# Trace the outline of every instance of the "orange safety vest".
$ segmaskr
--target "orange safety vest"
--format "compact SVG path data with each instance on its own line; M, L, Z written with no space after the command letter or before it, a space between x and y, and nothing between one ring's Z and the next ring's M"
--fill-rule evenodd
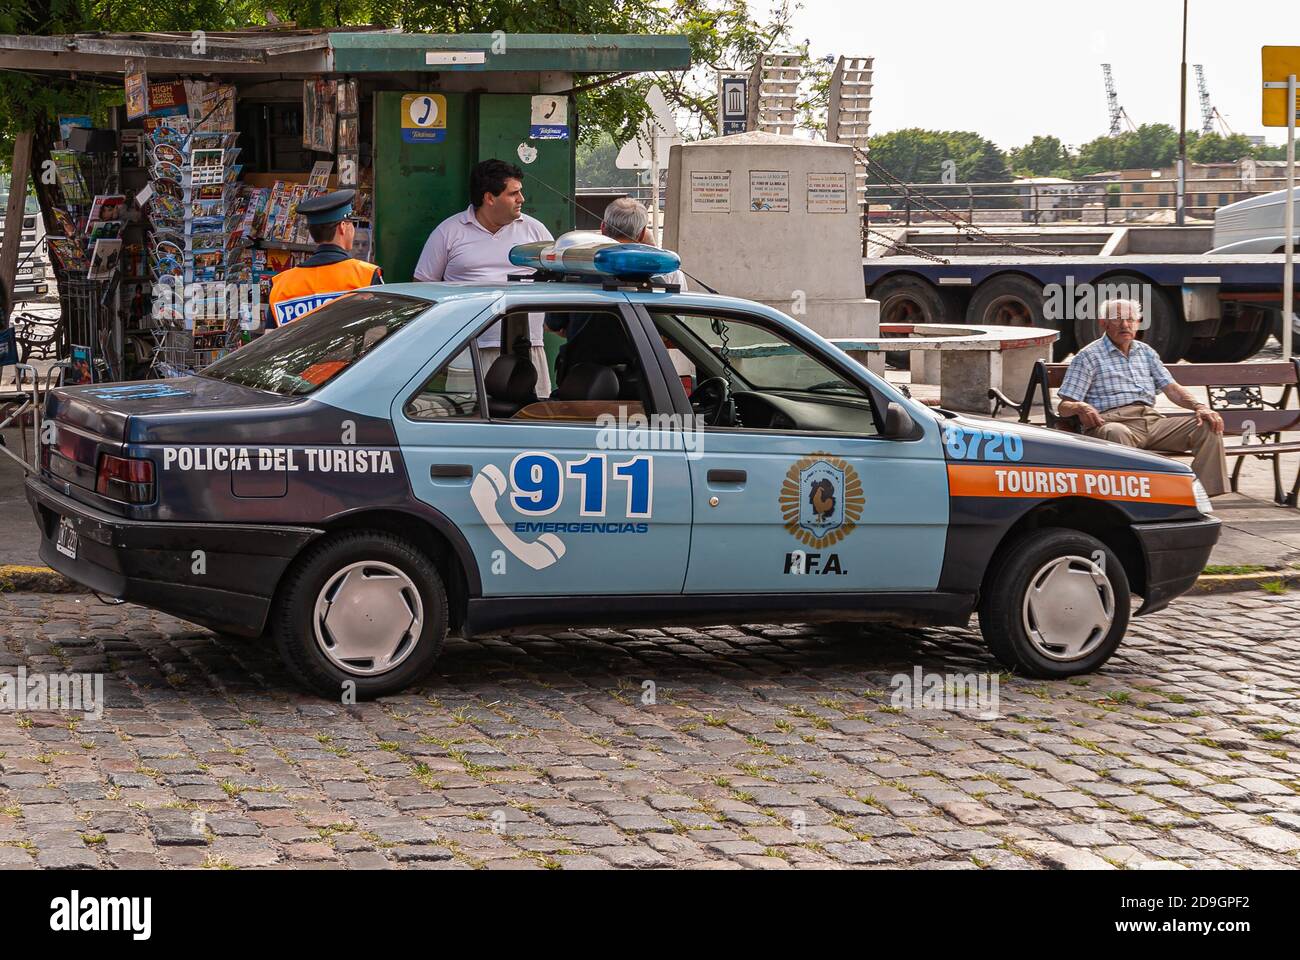
M371 285L379 268L374 264L351 257L335 263L318 266L299 266L280 273L273 278L269 301L276 326L282 326L351 291Z

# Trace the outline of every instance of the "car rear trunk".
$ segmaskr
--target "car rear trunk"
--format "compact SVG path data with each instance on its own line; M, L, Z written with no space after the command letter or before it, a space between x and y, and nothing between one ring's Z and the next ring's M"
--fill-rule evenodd
M199 423L210 423L212 414L223 409L239 408L242 412L262 406L279 409L294 400L207 377L194 377L60 388L52 392L47 400L42 438L42 461L45 482L75 499L120 514L126 505L95 493L104 457L129 458L130 446L155 433L155 428L164 428L172 443L201 442Z

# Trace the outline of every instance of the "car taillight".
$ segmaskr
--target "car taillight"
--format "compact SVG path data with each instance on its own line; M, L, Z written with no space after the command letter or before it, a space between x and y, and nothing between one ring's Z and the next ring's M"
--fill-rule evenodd
M111 499L129 503L150 503L154 498L154 476L153 461L146 459L123 458L103 453L99 460L96 484L96 492Z

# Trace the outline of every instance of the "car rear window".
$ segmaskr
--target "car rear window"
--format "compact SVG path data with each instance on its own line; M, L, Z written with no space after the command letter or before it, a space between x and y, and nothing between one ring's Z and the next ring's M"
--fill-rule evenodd
M346 295L323 306L298 320L265 335L209 366L200 375L289 396L303 396L319 389L398 330L434 305L432 301L374 291L365 291Z

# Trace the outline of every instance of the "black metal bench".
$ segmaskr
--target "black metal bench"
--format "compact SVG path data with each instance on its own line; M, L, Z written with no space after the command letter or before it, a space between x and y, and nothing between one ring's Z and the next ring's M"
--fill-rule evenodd
M1225 455L1237 459L1231 477L1231 489L1236 492L1245 456L1272 460L1276 503L1295 507L1300 497L1300 466L1290 492L1285 494L1281 476L1281 455L1300 452L1300 441L1283 441L1282 433L1300 430L1300 358L1285 362L1259 363L1179 364L1170 371L1184 387L1205 387L1208 405L1224 419L1224 436L1244 438L1242 443L1225 446ZM1060 387L1069 365L1036 362L1023 399L1016 402L998 390L989 390L994 416L1005 406L1018 410L1021 423L1029 423L1035 401L1042 403L1046 426L1077 433L1083 432L1077 417L1062 418L1056 412L1051 392ZM1264 386L1282 386L1281 398L1271 402L1262 395ZM1192 416L1189 411L1171 416Z

